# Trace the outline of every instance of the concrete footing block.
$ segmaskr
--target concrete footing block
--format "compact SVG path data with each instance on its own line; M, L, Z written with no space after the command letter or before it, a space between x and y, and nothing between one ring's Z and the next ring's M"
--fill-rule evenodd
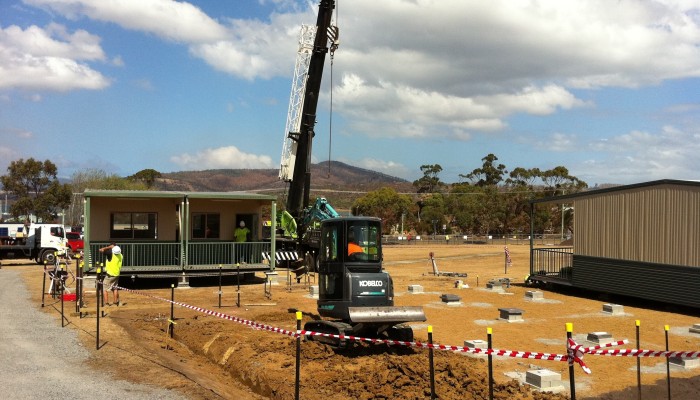
M591 332L587 334L587 338L586 340L592 343L599 345L604 345L615 341L612 335L607 332Z
M606 313L613 315L623 315L624 313L624 308L622 305L607 303L603 305L603 312Z
M408 292L416 294L417 293L423 293L424 290L422 286L420 285L415 284L413 285L409 285L408 288Z
M526 299L535 301L539 300L543 300L544 298L543 292L539 291L526 291L525 296Z
M690 329L689 327L689 332L692 333L699 333L700 335L700 324L694 324Z
M473 339L469 340L465 340L464 343L464 347L472 349L474 348L483 349L487 349L488 345L487 341L482 340L478 339Z
M544 390L558 388L562 386L561 374L555 372L550 370L544 369L537 369L533 370L528 370L526 373L526 383L539 389Z
M462 299L458 296L453 294L442 294L441 297L442 302L450 304L451 303L456 304L454 303L459 303Z
M486 283L486 289L489 290L496 292L504 292L504 289L501 283L497 281L490 281Z
M670 364L674 365L679 366L685 369L691 369L695 368L700 367L700 358L694 358L674 357L670 357L669 360Z
M314 285L309 287L309 294L314 298L318 298L319 296L319 287L318 285Z
M96 276L94 275L84 275L83 278L83 292L84 294L89 293L96 293Z
M499 308L500 316L499 314L499 319L505 320L509 322L517 322L524 321L523 316L524 310L516 308Z

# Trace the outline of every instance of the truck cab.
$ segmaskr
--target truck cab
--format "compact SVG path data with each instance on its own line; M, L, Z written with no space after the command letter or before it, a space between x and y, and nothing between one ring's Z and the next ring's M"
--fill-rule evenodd
M64 227L60 224L0 224L0 259L6 259L13 258L17 259L24 258L34 259L38 264L53 263L56 257L55 252L66 249L67 243Z

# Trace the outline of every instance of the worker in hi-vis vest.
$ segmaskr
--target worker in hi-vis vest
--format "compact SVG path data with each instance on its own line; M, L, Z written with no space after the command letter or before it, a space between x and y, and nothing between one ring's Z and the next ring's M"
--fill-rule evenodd
M108 254L105 270L106 275L103 281L103 295L107 306L112 305L109 301L109 291L111 290L113 294L114 304L117 306L122 306L119 297L118 282L123 262L123 255L120 247L116 245L113 241L110 245L99 249L100 252Z

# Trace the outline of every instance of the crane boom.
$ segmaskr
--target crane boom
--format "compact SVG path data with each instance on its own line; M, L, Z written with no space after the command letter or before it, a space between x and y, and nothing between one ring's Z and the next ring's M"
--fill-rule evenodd
M297 220L300 216L303 210L309 202L311 154L316 119L316 112L326 54L329 50L329 31L338 32L331 28L331 19L335 4L335 0L321 0L316 26L316 33L312 52L309 63L298 135L290 133L289 138L295 141L296 146L295 159L286 206L287 211ZM331 47L332 51L336 43Z
M316 26L307 25L303 24L300 30L298 44L299 44L295 66L285 132L285 137L280 164L279 179L289 182L292 180L292 174L296 160L297 144L295 138L299 136L299 132L301 123L301 116L308 72L316 33Z

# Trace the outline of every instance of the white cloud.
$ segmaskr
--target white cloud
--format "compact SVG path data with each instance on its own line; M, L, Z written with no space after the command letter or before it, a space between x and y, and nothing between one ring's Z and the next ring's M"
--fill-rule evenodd
M388 175L392 176L405 178L410 175L408 168L404 165L400 163L392 161L379 160L373 159L360 159L360 165L368 169L381 172Z
M288 1L274 2L277 8L288 12L271 14L269 21L224 18L220 21L209 16L200 9L188 2L168 0L124 0L118 1L68 0L23 0L28 4L46 9L72 19L78 19L84 16L95 20L114 23L126 29L149 33L165 39L187 45L191 54L202 59L216 69L245 79L266 78L289 75L293 70L296 39L302 22L312 24L315 20L315 10L308 5L300 12L298 6L291 7Z
M408 169L403 164L393 161L379 160L371 158L364 158L360 160L352 160L341 158L339 161L362 168L386 174L392 176L405 178L410 175Z
M341 7L339 20L341 45L335 56L334 73L334 110L346 117L353 129L370 136L458 140L470 140L478 132L492 133L508 127L508 118L518 114L545 115L589 105L575 95L581 90L608 87L640 87L671 79L700 77L700 6L697 1L605 0L545 0L536 2L520 0L443 0L438 2L426 0L356 0ZM291 75L295 58L296 40L301 24L316 21L317 1L259 0L276 8L266 19L240 19L208 15L188 2L168 0L95 1L91 0L23 0L27 3L76 20L85 17L146 33L187 46L190 53L216 69L247 80ZM67 52L81 55L50 64L58 71L91 77L76 82L93 87L108 84L102 76L75 60L101 60L97 38L81 31L68 34L57 26L50 31L66 43L82 43ZM36 75L49 69L47 60L23 60L22 65ZM4 85L31 85L28 80ZM57 85L40 79L35 85ZM59 52L61 46L49 46Z
M225 168L242 169L273 168L274 165L270 156L245 153L234 146L227 146L225 147L204 149L194 154L185 153L177 156L172 156L170 161L182 167L196 170Z
M576 135L556 132L550 135L544 140L540 140L534 143L534 146L540 149L553 152L573 152L579 149L579 144Z
M100 89L109 85L109 81L101 74L93 69L82 61L103 60L105 56L99 45L99 38L82 30L70 34L63 26L52 24L45 29L33 25L25 29L13 25L6 28L0 28L0 89L9 88L42 89L65 91L76 89Z
M380 82L375 86L370 85L357 75L348 75L343 78L341 85L334 90L334 97L337 107L354 118L377 123L373 126L369 126L362 131L371 136L426 137L449 137L457 139L465 137L465 130L474 131L495 131L506 127L505 118L514 113L520 112L539 115L551 114L560 109L568 109L586 104L561 87L553 85L542 87L527 86L517 93L460 97L434 91L429 92L409 87L398 87L388 82Z
M617 182L622 181L626 183L637 182L659 179L688 179L695 180L700 179L700 160L697 156L700 152L700 131L683 131L673 126L666 126L659 132L650 132L634 131L604 140L592 143L590 147L601 155L598 159L590 159L583 164L572 169L582 171L574 174L587 181L586 176L593 176L599 180L603 177L614 175ZM603 184L608 181L598 181Z
M23 0L27 4L48 9L72 19L78 19L83 16L99 21L112 22L129 29L148 32L167 39L185 43L202 42L207 42L221 39L227 37L227 29L208 16L198 8L187 2L167 0L131 0L109 1L79 0Z

